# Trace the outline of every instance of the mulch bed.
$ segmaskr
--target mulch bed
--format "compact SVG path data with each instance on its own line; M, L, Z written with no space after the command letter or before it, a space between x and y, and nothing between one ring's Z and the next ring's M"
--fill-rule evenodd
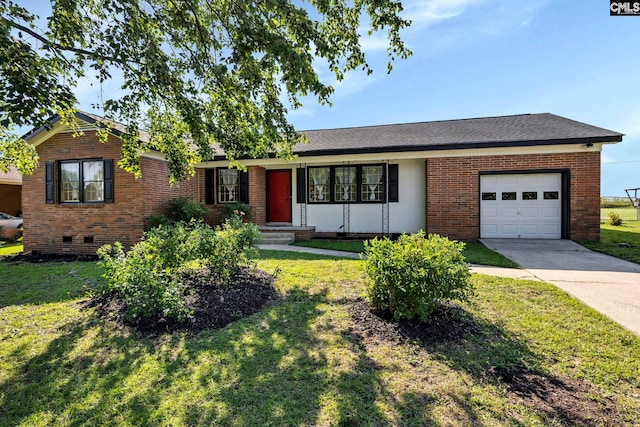
M592 386L581 380L562 375L558 376L537 372L523 368L514 368L507 370L491 368L483 374L490 381L503 385L509 394L510 399L531 407L564 424L585 426L598 425L619 425L623 424L614 402L608 398L602 398L596 401L591 397L599 395ZM407 343L417 343L428 351L434 351L437 345L460 342L470 334L480 335L484 332L471 314L454 305L440 307L432 315L429 323L401 321L394 321L388 313L372 312L370 305L364 301L358 300L350 308L353 321L352 332L361 338L365 344L378 344L384 342L392 344Z
M9 255L0 257L0 262L19 263L17 262L35 263L58 262L73 262L77 261L84 262L95 262L99 259L97 255L82 255L60 254L44 254L22 253L21 254Z
M204 329L219 329L235 321L251 315L270 305L275 303L282 298L274 286L273 276L263 271L244 267L240 269L231 279L228 283L221 283L213 280L206 269L188 271L183 278L183 283L189 287L192 292L186 297L188 305L193 311L193 318L185 323L176 323L166 319L157 319L153 321L143 321L132 324L126 320L123 304L116 298L103 298L93 300L90 305L95 306L99 315L123 325L132 326L140 330L154 332L173 331L177 330L197 332Z

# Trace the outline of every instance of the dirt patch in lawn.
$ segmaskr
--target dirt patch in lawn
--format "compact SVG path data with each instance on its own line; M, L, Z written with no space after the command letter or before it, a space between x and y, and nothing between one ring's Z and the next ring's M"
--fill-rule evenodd
M205 329L220 329L233 322L256 313L267 306L273 304L282 298L274 286L273 276L263 271L249 268L241 268L231 279L228 283L221 283L213 280L206 269L189 271L183 278L183 282L189 289L186 298L188 306L193 312L192 318L184 323L178 323L162 318L151 321L141 321L133 323L127 320L123 304L116 298L103 298L92 301L91 305L96 307L100 316L115 321L121 325L134 326L138 329L145 331L159 331L176 330L199 331Z
M611 399L604 397L588 383L568 376L558 376L533 371L520 366L507 369L490 367L483 372L470 372L483 380L503 385L511 400L533 408L547 417L567 425L618 425L623 424L615 404ZM395 321L387 312L373 312L370 305L362 300L357 300L350 308L353 321L352 330L364 343L373 345L386 342L391 344L408 343L416 343L429 353L442 353L443 357L451 358L454 366L471 369L464 361L455 361L455 352L446 352L447 345L458 346L465 346L465 339L472 335L481 337L488 334L469 312L456 305L442 305L432 315L428 324L417 321ZM487 335L487 342L493 339Z
M591 386L584 382L567 376L555 376L518 368L500 373L496 372L498 379L504 382L512 400L520 402L546 414L550 418L560 419L564 424L575 425L624 425L620 417L614 403L610 398L595 398L598 394Z

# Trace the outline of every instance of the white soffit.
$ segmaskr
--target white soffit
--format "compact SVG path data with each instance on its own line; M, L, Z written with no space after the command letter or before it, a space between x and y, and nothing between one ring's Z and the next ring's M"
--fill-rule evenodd
M488 156L507 155L552 154L561 153L602 152L602 142L588 147L586 145L574 144L516 147L505 147L474 149L392 152L338 155L297 157L288 162L278 158L262 159L245 159L238 161L244 166L264 166L310 164L323 164L349 162L373 162L397 160L441 158L478 157ZM228 161L224 160L202 162L196 167L223 167L228 165Z

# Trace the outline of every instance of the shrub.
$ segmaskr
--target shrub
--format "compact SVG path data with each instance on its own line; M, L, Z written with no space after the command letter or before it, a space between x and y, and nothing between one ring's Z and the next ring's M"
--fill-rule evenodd
M197 202L184 197L177 197L179 198L172 199L167 202L167 216L171 221L176 222L182 221L187 223L191 221L200 221L204 220L207 210L203 203Z
M191 312L186 303L186 289L174 277L169 269L163 269L159 258L153 256L156 251L152 244L143 241L134 246L129 252L125 253L121 244L117 241L114 246L106 245L97 250L106 274L102 275L108 282L98 290L98 296L105 297L114 297L122 302L125 319L130 323L154 323L162 319L183 323L190 317Z
M231 219L238 216L244 220L250 219L252 215L252 209L250 205L240 202L237 202L229 204L224 204L222 208L221 215L223 221L226 220Z
M608 223L613 226L618 226L622 225L623 221L619 214L615 212L611 211L613 212L609 212L609 218Z
M145 218L145 227L147 231L162 225L173 224L179 222L183 222L187 223L194 222L202 222L208 210L203 203L197 202L184 197L179 197L172 199L165 203L165 209L166 214L160 213L155 213L150 215Z
M166 215L159 213L155 213L150 215L145 218L145 229L150 230L157 227L161 225L166 225L172 223Z
M190 291L183 283L183 272L191 268L207 268L214 282L227 282L243 264L248 263L254 249L253 244L260 235L255 224L246 224L239 220L234 222L228 221L220 228L214 229L201 222L190 223L180 222L168 225L162 225L146 232L142 240L126 253L121 244L105 245L97 251L105 272L103 276L108 282L97 291L97 297L116 298L122 302L126 320L132 323L154 323L165 320L182 323L192 315L186 299Z
M462 254L464 244L436 235L425 236L424 231L411 235L403 234L395 242L387 238L368 240L364 243L366 255L365 270L369 279L367 294L368 299L375 309L389 311L395 319L412 319L418 316L425 321L439 303L450 300L467 301L473 294L473 288L468 280L470 276L469 269Z

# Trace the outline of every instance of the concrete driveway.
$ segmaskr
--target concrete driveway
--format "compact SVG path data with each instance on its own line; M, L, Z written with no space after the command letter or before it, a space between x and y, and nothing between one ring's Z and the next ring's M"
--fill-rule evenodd
M540 280L553 284L624 326L640 336L640 265L591 251L569 240L483 239L482 242L489 248L501 254L517 263L532 276Z

